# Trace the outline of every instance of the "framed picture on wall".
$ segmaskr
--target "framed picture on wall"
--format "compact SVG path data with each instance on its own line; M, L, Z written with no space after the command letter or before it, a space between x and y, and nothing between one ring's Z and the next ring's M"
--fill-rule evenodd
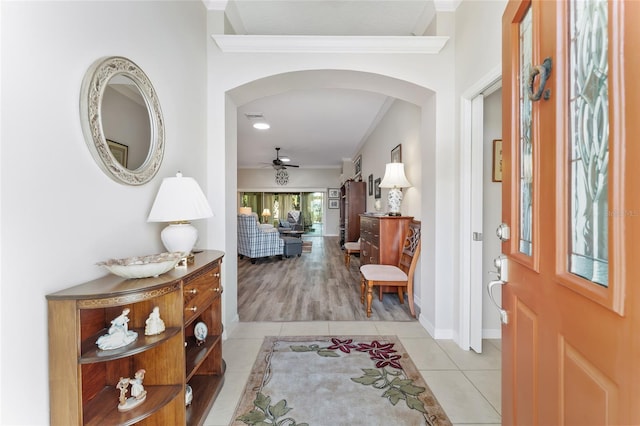
M371 173L368 178L368 195L371 196L373 195L373 176Z
M329 199L328 202L328 208L331 209L338 209L339 207L339 199Z
M492 182L502 182L502 139L493 140L493 155L492 178Z
M377 178L374 182L375 194L375 199L377 199L381 198L381 187L380 189L381 178Z
M357 181L361 180L362 166L361 161L362 163L362 157L363 156L359 155L354 162L355 179L353 179Z
M339 198L340 196L340 189L338 188L329 188L328 191L328 198Z
M127 168L128 158L128 146L111 140L107 140L108 146L115 160L119 162L124 168Z
M402 162L401 145L402 144L399 144L391 150L391 162L394 163L398 163Z

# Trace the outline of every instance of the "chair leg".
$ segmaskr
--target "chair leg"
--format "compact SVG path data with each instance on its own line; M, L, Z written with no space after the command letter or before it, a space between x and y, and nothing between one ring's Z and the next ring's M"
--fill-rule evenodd
M368 286L367 295L367 318L371 317L372 310L371 308L373 296L373 281L367 281L367 288Z
M350 266L350 254L347 250L347 252L345 252L345 264L348 269Z
M364 304L365 286L365 281L364 277L361 277L361 304Z
M397 287L397 291L400 303L403 304L404 304L404 296L402 287Z

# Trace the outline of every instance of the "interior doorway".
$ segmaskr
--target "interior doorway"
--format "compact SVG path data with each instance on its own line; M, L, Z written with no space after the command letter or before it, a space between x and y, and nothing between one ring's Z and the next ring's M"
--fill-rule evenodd
M461 98L462 119L461 138L461 195L460 274L461 286L460 291L459 346L464 349L471 349L478 353L482 353L482 338L499 338L499 325L496 331L489 329L484 319L492 314L485 288L489 277L484 274L484 240L496 237L493 231L485 228L483 216L485 200L483 195L485 191L485 176L491 177L492 169L485 165L485 161L492 161L492 156L487 159L485 153L485 146L499 137L490 136L492 140L488 141L485 132L485 98L501 88L501 66L497 66L466 91Z

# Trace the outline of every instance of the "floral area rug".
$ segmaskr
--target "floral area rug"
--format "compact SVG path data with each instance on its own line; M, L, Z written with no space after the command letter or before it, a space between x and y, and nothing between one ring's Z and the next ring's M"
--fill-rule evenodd
M299 426L350 425L451 425L448 418L396 336L311 336L281 336L265 338L240 401L233 416L232 425L276 425Z

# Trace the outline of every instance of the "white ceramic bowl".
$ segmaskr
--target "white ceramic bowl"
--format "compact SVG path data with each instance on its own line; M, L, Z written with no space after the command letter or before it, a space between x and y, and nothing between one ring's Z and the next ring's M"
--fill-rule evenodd
M122 259L111 259L104 262L100 262L97 264L104 267L110 272L125 279L135 279L151 277L156 277L169 271L174 268L179 261L184 257L184 253L179 252L173 253L164 253L146 256L139 256Z

